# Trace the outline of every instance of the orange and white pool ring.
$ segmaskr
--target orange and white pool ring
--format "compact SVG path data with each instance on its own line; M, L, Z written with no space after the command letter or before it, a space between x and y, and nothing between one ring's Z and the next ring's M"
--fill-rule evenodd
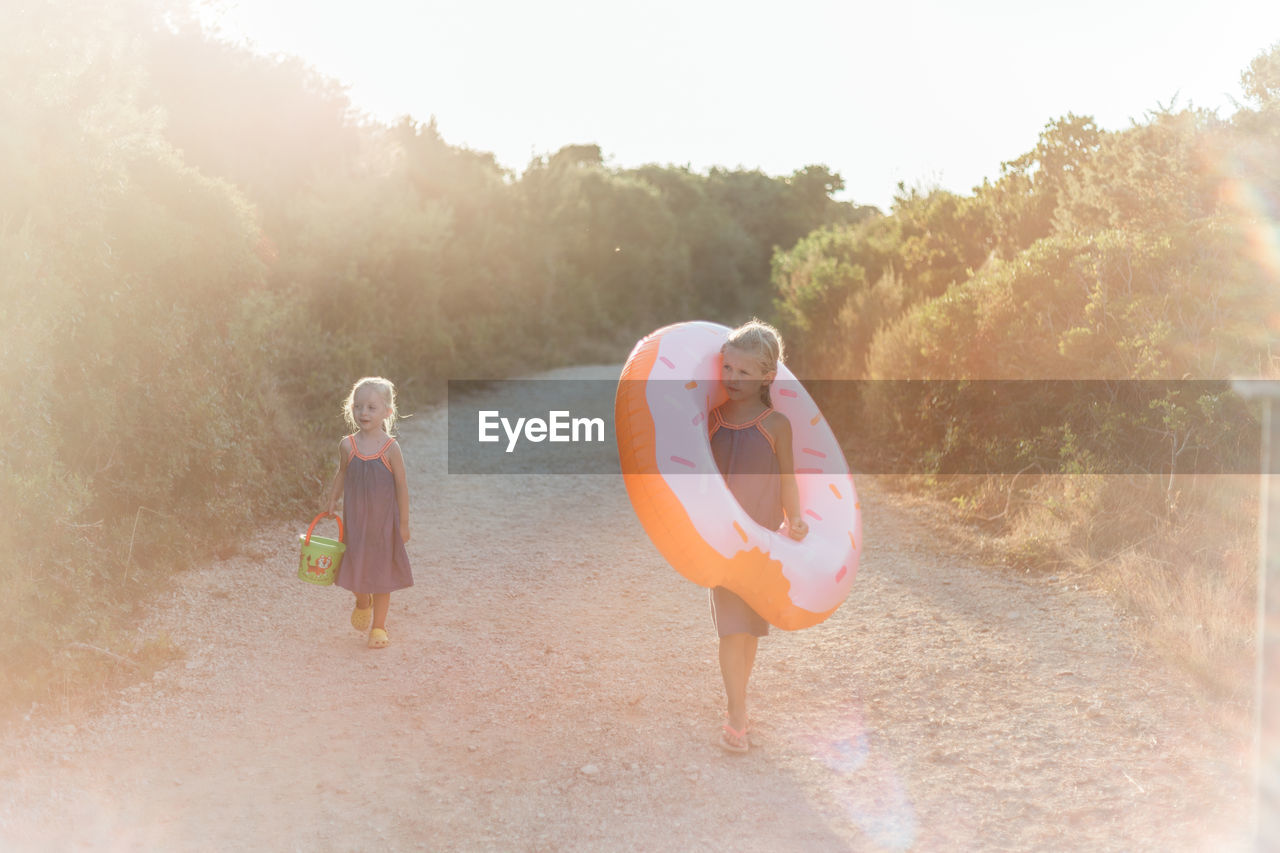
M702 586L731 588L772 625L789 631L814 625L826 619L847 596L857 571L862 544L860 503L843 452L816 404L794 376L780 363L771 391L773 406L789 418L793 436L793 456L800 503L811 532L799 543L779 531L765 529L750 518L730 492L713 459L708 432L708 413L727 398L720 382L721 348L731 330L716 323L690 322L664 327L639 341L623 368L615 403L615 423L622 471L629 497L646 532L667 561L684 576Z

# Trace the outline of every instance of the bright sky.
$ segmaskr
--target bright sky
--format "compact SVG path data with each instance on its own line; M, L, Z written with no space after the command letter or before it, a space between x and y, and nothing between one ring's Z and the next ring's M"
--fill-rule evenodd
M1046 122L1069 112L1093 116L1103 128L1117 129L1172 101L1215 109L1228 118L1242 99L1239 77L1252 59L1280 39L1280 2L1271 0L1077 0L1069 4L1014 0L911 0L855 3L832 0L647 0L643 3L602 0L214 0L226 36L247 37L263 52L288 52L346 84L356 107L387 122L407 113L424 122L434 115L448 143L494 153L502 165L520 173L533 156L552 153L566 144L597 143L612 166L627 167L648 163L759 168L770 174L787 174L807 164L824 163L844 177L847 200L888 208L898 181L966 193L1033 145Z

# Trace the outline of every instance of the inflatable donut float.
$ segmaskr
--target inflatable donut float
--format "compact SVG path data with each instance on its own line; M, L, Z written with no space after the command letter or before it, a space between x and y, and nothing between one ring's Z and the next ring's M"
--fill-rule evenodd
M708 432L708 413L728 397L720 384L721 348L731 330L715 323L690 322L665 327L639 341L623 368L615 402L615 424L621 467L628 495L645 531L666 560L681 574L703 587L723 586L737 593L770 624L790 631L823 622L845 599L856 574L862 545L860 503L842 450L814 401L785 366L780 364L771 391L774 408L788 416L793 432L793 455L800 503L811 532L799 543L780 531L765 529L752 520L734 498L714 462Z

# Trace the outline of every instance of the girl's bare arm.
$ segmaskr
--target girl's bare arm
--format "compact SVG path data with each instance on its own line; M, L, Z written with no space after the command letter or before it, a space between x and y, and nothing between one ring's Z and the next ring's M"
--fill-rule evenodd
M400 517L400 525L403 541L407 543L410 539L410 522L409 499L406 472L402 454L398 442L393 442L386 455L392 471L395 484L397 501Z
M766 427L774 438L779 467L781 502L787 519L790 535L796 539L802 539L808 532L807 523L803 520L795 474L792 446L792 434L789 420L779 412L774 412L769 418Z
M339 444L339 465L330 489L327 502L324 507L324 511L335 514L338 502L342 496L348 457L345 446L346 438Z

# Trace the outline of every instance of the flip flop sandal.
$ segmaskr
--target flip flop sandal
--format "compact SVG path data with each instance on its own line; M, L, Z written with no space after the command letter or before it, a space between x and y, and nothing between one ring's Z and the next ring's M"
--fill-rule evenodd
M370 631L368 642L368 648L373 649L380 649L388 647L390 644L389 635L385 629L374 628Z
M371 599L368 608L361 608L357 605L352 611L350 621L353 628L362 632L368 630L371 624L373 615L373 605Z
M719 743L720 746L727 751L735 753L746 753L749 749L749 743L747 737L747 733L745 729L741 731L735 729L726 723L722 727L722 732Z

